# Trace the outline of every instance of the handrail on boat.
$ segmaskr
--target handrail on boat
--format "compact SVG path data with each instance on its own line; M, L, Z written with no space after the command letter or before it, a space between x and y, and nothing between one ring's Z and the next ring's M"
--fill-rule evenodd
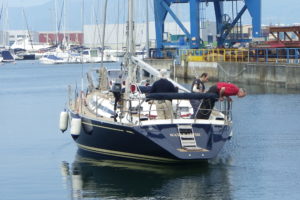
M172 124L174 119L189 119L192 113L190 111L190 105L186 106L180 106L181 101L185 100L194 99L201 99L216 98L217 95L206 93L207 94L179 93L175 93L163 94L157 93L155 94L150 94L146 96L141 94L129 96L129 98L123 99L123 103L119 105L125 105L128 103L129 107L127 109L124 107L118 109L118 114L121 124L125 116L126 120L133 123L133 119L135 119L135 123L142 124L143 121L148 120L157 120L157 116L155 114L158 110L152 106L156 100L171 100L178 101L174 110L173 106L173 117L170 119ZM225 99L224 101L217 101L215 107L212 109L205 109L201 108L201 111L212 111L213 113L219 115L214 119L220 120L231 121L232 117L231 107L233 103ZM87 105L86 98L86 94L81 92L80 96L76 90L75 95L74 101L72 101L71 94L71 88L69 86L69 107L73 107L76 112L82 113L82 106ZM100 116L98 112L99 107L98 100L96 100L95 105L95 109L89 111L94 113L96 117ZM150 104L148 109L142 106L147 102ZM196 122L197 118L193 118ZM75 103L72 105L71 101Z
M176 98L170 94L166 96L161 95L163 94L155 93L159 95L147 96L145 97L147 98L141 98L139 104L135 107L133 107L129 108L129 114L134 114L130 111L135 111L138 116L139 122L140 123L146 119L142 118L143 114L144 113L148 113L147 120L151 120L156 119L157 116L153 115L150 114L158 110L156 109L152 109L152 105L154 104L154 100L179 100L177 101L183 100L192 99L191 98L185 97L184 98L184 93L176 93L179 94ZM222 118L226 121L231 121L232 117L232 112L231 110L232 106L232 102L226 99L223 100L225 101L217 101L215 107L212 109L205 109L201 108L201 111L214 111L217 113L222 113L222 117L221 114L218 119L221 120ZM180 102L176 104L176 109L173 109L174 113L174 118L171 118L171 122L172 124L174 119L187 119L191 115L185 116L180 115L182 114L179 106ZM209 94L203 95L203 93L201 99L205 99L212 98L214 99L218 96L213 94ZM150 105L149 110L142 110L142 104L147 101ZM193 96L194 95L190 96L195 99L196 99L197 95ZM198 119L196 118L192 118L196 121ZM200 110L200 106L199 104L199 108ZM191 94L190 92L189 95Z

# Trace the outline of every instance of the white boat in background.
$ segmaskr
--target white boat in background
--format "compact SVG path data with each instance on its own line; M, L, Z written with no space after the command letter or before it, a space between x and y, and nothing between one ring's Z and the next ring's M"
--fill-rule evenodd
M28 38L17 38L15 42L12 44L10 48L13 49L23 49L30 52L35 52L40 50L41 49L45 49L50 47L50 45L48 44L43 44L35 43L31 40Z
M57 56L53 54L45 54L44 56L39 59L40 63L45 64L62 64L64 63L64 59Z
M35 43L31 40L28 38L17 38L15 42L11 45L10 49L12 49L14 50L16 55L25 59L27 58L30 59L36 59L42 57L41 52L41 50L46 49L52 47L48 44L45 44Z
M146 51L142 50L137 51L135 52L135 56L140 59L143 59L147 57L147 55Z
M58 64L79 63L100 63L102 58L102 54L100 50L98 49L87 49L80 53L77 53L69 51L62 51L58 48L53 52L47 52L39 59L42 64ZM104 51L103 62L117 62L118 58L114 56L109 52Z
M41 58L39 59L40 63L45 64L62 64L77 63L81 63L82 61L82 57L80 53L73 52L69 49L71 48L63 48L60 46L57 47L57 48L51 51L45 52ZM62 50L63 49L65 50Z
M39 59L40 63L45 64L64 64L77 63L81 63L81 58L80 54L71 53L67 52L47 52Z
M101 53L100 49L87 49L82 52L82 62L85 63L100 63L102 59L102 51ZM111 50L104 50L103 61L104 62L117 62L118 60L118 58L113 55L110 51Z
M135 51L135 57L140 58L138 59L143 59L147 57L147 52L144 46L142 49L139 45L137 45ZM120 57L123 57L125 55L126 49L125 47L125 50L117 50L119 51L115 50L111 50L112 52L117 51L118 55L120 55ZM121 54L121 52L124 52L124 54Z
M126 50L122 49L112 49L109 47L105 47L105 50L104 51L113 56L117 58L124 57L126 52Z

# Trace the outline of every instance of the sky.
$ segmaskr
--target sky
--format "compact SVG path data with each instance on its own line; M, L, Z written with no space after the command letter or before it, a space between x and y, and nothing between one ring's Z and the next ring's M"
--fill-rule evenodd
M47 2L49 2L49 0L11 0L5 1L5 0L1 2L7 2L10 8L11 7L28 7L40 5L45 4Z
M0 6L2 3L9 7L7 16L2 16L2 20L6 19L4 24L1 20L0 25L1 29L17 30L26 29L26 21L24 18L24 12L27 19L27 22L30 29L36 31L55 31L57 24L62 24L66 30L82 30L82 25L83 21L82 14L82 6L84 5L84 24L94 24L102 22L102 18L101 13L104 0L85 0L83 5L82 0L66 0L66 15L63 15L61 11L63 0L56 0L56 9L55 6L55 0L0 0ZM267 25L283 24L288 25L292 25L295 23L300 23L299 11L300 7L299 0L287 0L283 1L277 0L262 0L262 24ZM125 15L126 9L124 9L126 0L108 0L108 14L107 19L108 23L116 23L125 21L126 17ZM172 7L172 8L184 22L189 19L187 13L188 7L181 4ZM145 21L145 6L144 4L145 0L136 0L138 10L135 15L140 19L138 22ZM206 9L205 17L210 20L214 21L213 5L210 3ZM248 13L246 13L243 18L243 24L251 24L251 19ZM153 19L153 5L150 5L150 9L149 13L151 13L150 20ZM63 19L67 22L63 25ZM117 8L119 4L119 13ZM64 18L59 16L65 16Z

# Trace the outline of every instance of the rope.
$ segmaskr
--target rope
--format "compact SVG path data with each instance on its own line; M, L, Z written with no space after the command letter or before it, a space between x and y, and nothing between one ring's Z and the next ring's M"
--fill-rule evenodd
M234 75L229 74L226 70L225 72L225 70L222 66L222 65L218 63L219 64L217 64L220 69L224 72L226 76L232 78L236 78L242 74L243 72L247 70L247 67L244 67L241 71Z

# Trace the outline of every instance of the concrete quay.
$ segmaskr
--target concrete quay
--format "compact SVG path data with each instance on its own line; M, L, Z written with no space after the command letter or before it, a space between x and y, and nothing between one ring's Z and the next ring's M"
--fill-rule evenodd
M188 79L192 79L196 76L204 72L209 73L210 81L224 81L247 84L255 84L282 88L295 89L300 89L300 64L275 63L237 62L182 62L181 65L174 65L172 60L160 60L150 61L146 61L147 63L152 64L158 69L165 68L171 70L171 77L173 77L175 71L175 77L180 78Z

